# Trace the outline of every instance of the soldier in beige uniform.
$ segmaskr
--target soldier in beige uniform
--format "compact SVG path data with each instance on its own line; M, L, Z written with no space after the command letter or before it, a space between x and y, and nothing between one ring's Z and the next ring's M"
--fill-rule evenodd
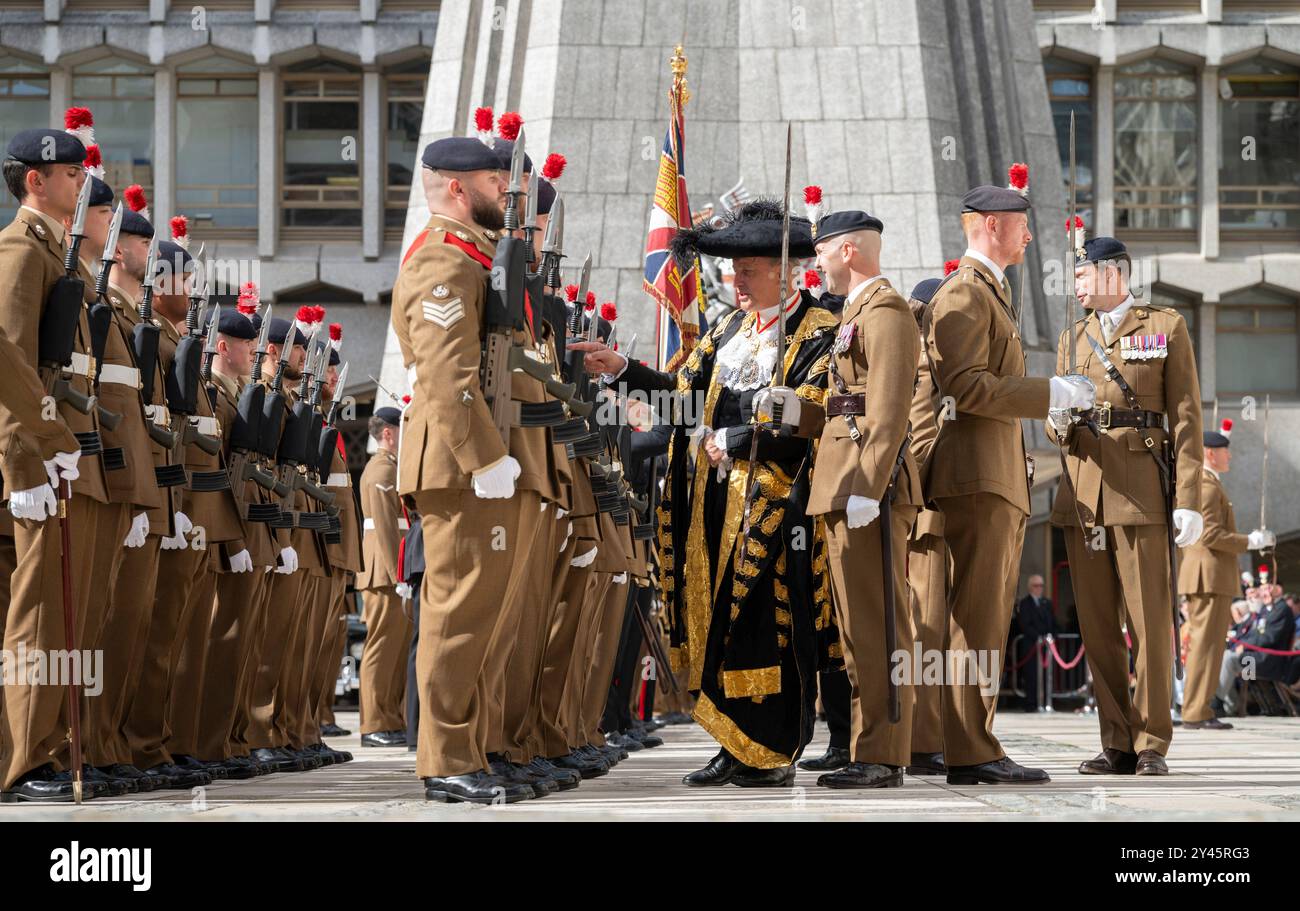
M986 186L970 190L963 198L962 226L969 246L958 267L935 293L927 313L927 349L940 425L924 481L927 502L943 513L945 539L950 551L949 614L943 711L944 746L949 784L1044 782L1049 778L1041 769L1028 769L1007 758L992 730L1002 650L1007 638L1026 521L1031 506L1020 418L1045 418L1049 407L1090 406L1093 399L1085 383L1025 376L1025 360L1004 268L1022 261L1024 249L1032 238L1027 221L1028 199L1015 189ZM976 668L996 662L997 669L982 681Z
M403 698L406 681L407 658L412 629L406 610L407 597L398 591L401 581L397 559L407 523L396 491L398 443L402 413L396 408L377 408L370 420L369 431L379 447L365 468L360 481L363 524L364 569L357 582L362 598L367 637L360 669L360 683L362 744L366 746L388 746L405 744Z
M819 437L807 513L824 517L833 600L851 692L850 763L818 778L818 785L833 788L899 787L903 782L903 768L910 761L913 682L910 675L899 682L895 673L897 650L910 651L914 635L906 594L907 537L921 501L919 476L907 442L909 405L914 387L920 343L908 304L880 273L881 221L860 210L829 213L818 221L814 240L818 263L831 293L846 294L837 339L830 353L830 382L825 403L801 402L790 387L777 387L756 395L759 418L772 414L772 402L781 401L781 420L802 435ZM895 679L898 716L892 717L890 679ZM893 612L893 631L887 629L889 610Z
M68 449L63 427L44 429L27 414L11 409L14 403L29 411L30 402L26 396L0 404L0 463L13 516L16 562L3 634L6 652L64 649L60 524L43 520L56 512L51 479L72 481L72 496L66 507L72 538L71 567L89 567L105 548L115 553L122 542L100 539L99 520L108 497L98 446L98 415L81 413L68 400L57 403L57 419L95 454L77 461ZM0 330L14 344L15 363L37 371L40 321L53 287L64 273L65 241L64 219L72 219L86 173L82 165L86 151L78 140L59 130L26 130L13 136L3 166L6 188L21 205L14 221L0 232ZM73 799L65 688L24 680L3 687L4 709L0 726L0 785L7 799L69 801ZM72 361L63 371L75 393L89 395L91 367L89 333L83 309L79 315ZM108 602L102 589L77 577L72 588L78 623L78 648L85 648L84 625L101 618ZM17 366L13 375L30 389L30 374ZM90 782L90 797L108 793L104 785ZM48 441L57 439L59 462L49 457Z
M1082 638L1093 680L1101 731L1102 753L1078 767L1082 774L1168 774L1165 756L1172 736L1171 708L1174 652L1173 546L1190 547L1202 534L1200 474L1203 459L1201 397L1190 337L1184 319L1173 309L1138 303L1128 291L1129 255L1121 242L1102 236L1077 245L1076 292L1089 314L1061 334L1057 367L1060 374L1079 372L1097 387L1097 406L1091 414L1099 433L1092 434L1067 411L1053 408L1049 433L1066 451L1065 467L1050 521L1064 530ZM1130 650L1123 627L1131 638L1137 685L1130 696ZM1077 364L1067 364L1068 335L1073 332ZM1176 489L1167 497L1166 474L1175 476Z
M1204 531L1196 543L1186 548L1178 572L1178 591L1187 598L1187 619L1189 642L1182 705L1182 725L1188 729L1230 730L1233 725L1216 717L1210 704L1217 686L1227 632L1232 623L1230 603L1240 594L1239 555L1249 550L1261 550L1276 545L1274 532L1260 529L1247 534L1237 532L1233 507L1222 481L1222 475L1229 471L1232 457L1229 447L1231 421L1224 420L1220 429L1203 433L1204 462L1201 478L1201 513L1204 519Z

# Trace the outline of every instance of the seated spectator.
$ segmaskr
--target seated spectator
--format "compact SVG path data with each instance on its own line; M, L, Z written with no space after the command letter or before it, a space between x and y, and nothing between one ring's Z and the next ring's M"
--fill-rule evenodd
M1233 634L1239 643L1224 654L1217 697L1226 714L1236 714L1236 684L1248 662L1252 662L1251 679L1286 681L1291 670L1291 656L1273 655L1257 649L1292 651L1296 633L1296 617L1300 612L1300 601L1292 597L1284 599L1281 587L1275 584L1255 590L1273 598L1272 603L1255 614L1249 631L1240 636Z

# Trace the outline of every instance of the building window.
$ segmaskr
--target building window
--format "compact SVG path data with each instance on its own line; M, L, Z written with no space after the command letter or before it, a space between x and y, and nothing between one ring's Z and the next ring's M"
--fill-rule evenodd
M154 126L154 75L148 67L115 57L104 57L78 66L74 71L72 81L72 105L88 107L94 115L95 138L101 150L106 182L120 194L125 187L135 184L142 185L149 200L153 200Z
M17 132L47 125L50 117L50 91L48 75L37 67L17 58L0 56L0 148L7 148L9 142ZM0 225L7 224L16 215L17 203L5 189L0 189Z
M1048 84L1049 99L1060 155L1062 174L1066 182L1068 203L1070 114L1075 114L1077 188L1076 195L1078 212L1088 226L1093 224L1092 211L1094 144L1094 120L1093 77L1091 68L1085 64L1050 56L1043 62Z
M1216 335L1215 343L1217 388L1223 394L1272 394L1295 395L1300 389L1300 354L1297 331L1297 303L1294 298L1263 288L1253 288L1223 298L1217 308Z
M284 115L283 144L284 168L282 194L283 223L286 228L305 227L358 228L362 220L359 163L361 153L360 140L361 74L355 68L331 61L318 61L299 71L286 73L283 78Z
M1197 87L1195 73L1188 67L1160 58L1151 58L1119 68L1115 77L1115 209L1117 230L1195 233L1198 221L1197 202Z
M225 57L213 57L178 66L176 84L177 105L176 124L176 208L195 221L197 235L207 228L237 232L257 229L258 117L258 85L256 68Z
M1226 70L1219 81L1221 104L1220 224L1226 231L1300 231L1300 109L1300 70L1263 57Z
M426 84L429 65L427 60L418 60L387 74L387 97L385 137L386 149L385 230L390 237L399 239L405 223L411 185L414 179L413 168L420 152L419 142Z
M1149 299L1153 305L1175 309L1184 318L1191 341L1195 358L1199 370L1199 325L1198 302L1190 296L1157 286L1150 290Z

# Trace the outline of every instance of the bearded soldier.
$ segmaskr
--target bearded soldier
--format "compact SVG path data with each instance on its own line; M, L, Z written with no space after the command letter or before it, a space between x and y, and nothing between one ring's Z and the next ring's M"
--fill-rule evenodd
M692 409L695 427L688 441L685 412L676 415L660 517L659 548L663 593L675 613L673 661L698 697L694 717L723 747L706 767L684 777L687 785L785 786L794 780L793 764L813 733L816 670L838 656L822 541L808 515L810 443L781 428L776 433L751 422L754 395L768 385L785 385L802 401L821 399L837 319L795 286L795 268L781 276L783 210L778 204L761 200L739 208L718 228L707 226L677 234L673 249L682 263L702 253L733 258L738 309L703 336L676 375L658 373L596 343L582 343L589 370L615 376L619 384L636 391L677 389ZM811 224L804 218L790 218L790 259L813 255ZM783 329L788 341L784 363L778 363L778 335ZM690 440L698 445L694 478L689 477ZM755 485L746 538L746 494Z
M1204 524L1201 513L1203 445L1200 389L1190 337L1184 319L1173 309L1138 302L1129 291L1130 256L1122 243L1114 238L1097 237L1076 246L1077 296L1089 314L1062 333L1058 349L1058 373L1079 372L1096 386L1098 402L1089 419L1096 434L1085 428L1068 409L1053 408L1049 432L1066 451L1065 466L1052 515L1053 524L1064 528L1081 631L1098 706L1103 752L1079 766L1080 774L1167 775L1166 755L1172 736L1171 709L1175 610L1171 589L1176 547L1189 547L1200 538ZM1080 363L1067 364L1068 334L1073 333ZM1124 628L1131 638L1137 684L1130 694L1130 652Z

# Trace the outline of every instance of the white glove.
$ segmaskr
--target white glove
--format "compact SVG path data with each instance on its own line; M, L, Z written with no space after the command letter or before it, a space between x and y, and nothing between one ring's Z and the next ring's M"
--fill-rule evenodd
M285 547L280 550L279 558L280 562L275 568L275 572L281 574L289 574L295 572L298 568L298 556L293 547Z
M594 560L597 554L598 548L594 546L588 553L574 557L571 561L571 566L576 567L585 567L590 565Z
M403 582L395 584L395 593L404 601L409 599L412 595L413 591L412 586L408 583Z
M1048 421L1058 434L1064 434L1068 432L1075 422L1075 416L1067 409L1058 409L1054 408L1049 410Z
M193 529L193 523L184 513L177 511L174 515L175 536L163 537L160 548L167 550L184 549L187 545L185 535Z
M1254 551L1262 550L1276 546L1276 537L1273 531L1265 529L1259 529L1250 532L1248 536L1248 549Z
M880 504L878 500L851 494L846 506L847 526L851 529L866 526L875 520L880 514Z
M253 563L251 559L251 555L247 549L245 549L229 557L230 571L234 573L239 573L252 572L253 568Z
M794 389L786 386L778 386L761 389L755 393L752 404L756 420L760 421L771 421L774 403L781 402L781 425L797 428L800 419L801 403Z
M612 579L612 583L616 585L620 585L627 582L627 572L625 571L616 575Z
M568 511L562 508L557 506L556 519L563 519L567 514L568 516Z
M77 464L81 454L80 450L72 452L57 452L50 460L43 462L52 486L58 487L60 480L75 481L79 476L79 470Z
M47 517L56 515L58 509L54 489L49 485L42 485L26 490L11 492L9 496L9 509L14 518L36 521L44 521Z
M558 549L561 553L566 549L569 538L570 539L573 529L573 524L571 520L567 524L566 532L565 536Z
M548 505L547 501L543 500L540 503L540 511L544 513Z
M127 548L137 548L143 546L147 539L150 526L147 513L140 513L133 518L131 527L122 545Z
M706 425L699 425L688 434L688 448L691 459L698 459L698 452L704 441L709 435L714 433L713 429Z
M512 456L507 456L490 467L473 473L472 482L475 494L481 498L509 498L515 494L515 483L521 472L521 466Z
M1174 543L1181 547L1186 547L1195 543L1200 537L1203 531L1204 523L1202 515L1197 511L1185 509L1174 509L1173 514L1173 522L1178 532Z
M1096 398L1096 388L1090 379L1078 374L1071 374L1063 377L1056 376L1050 377L1050 398L1049 409L1088 409L1094 406Z

